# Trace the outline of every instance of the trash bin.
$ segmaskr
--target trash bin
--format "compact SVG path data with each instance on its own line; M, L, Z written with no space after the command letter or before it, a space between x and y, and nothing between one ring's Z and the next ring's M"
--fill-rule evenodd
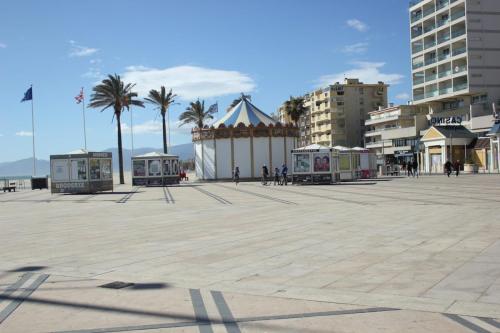
M48 176L44 177L32 177L31 180L31 186L32 190L39 189L39 190L44 189L48 189Z

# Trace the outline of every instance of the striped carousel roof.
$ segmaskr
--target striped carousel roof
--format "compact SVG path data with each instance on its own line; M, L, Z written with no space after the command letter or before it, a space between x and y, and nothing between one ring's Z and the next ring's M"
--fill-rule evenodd
M236 127L240 122L247 126L251 125L256 126L261 122L268 127L271 124L275 125L277 122L272 118L259 109L254 105L244 96L242 96L241 101L229 111L220 119L212 125L216 128L222 124L224 124L226 127L231 125Z

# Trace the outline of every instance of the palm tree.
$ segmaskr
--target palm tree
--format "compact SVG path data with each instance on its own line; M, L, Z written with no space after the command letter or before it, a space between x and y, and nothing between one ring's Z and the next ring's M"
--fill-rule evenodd
M168 152L167 142L166 123L165 117L169 107L175 103L175 99L176 95L172 93L172 88L167 94L165 87L162 85L160 91L154 89L150 90L149 94L145 101L155 105L160 111L162 117L163 133L163 150L166 155Z
M285 102L285 108L286 112L290 117L295 124L297 126L301 116L306 112L306 108L304 105L304 98L302 97L296 97L290 96L289 100Z
M191 102L184 112L180 115L179 119L181 122L180 126L191 123L196 125L200 129L204 127L205 121L209 119L213 119L213 114L217 111L209 109L205 111L204 101L200 101L199 99L195 102Z
M121 130L121 115L124 109L125 108L129 109L131 105L142 107L145 107L142 101L133 99L137 97L137 93L132 91L135 84L125 83L122 81L119 75L115 74L109 76L93 88L93 93L90 100L89 107L94 108L102 108L101 112L111 107L114 109L114 116L117 120L119 165L120 179L120 184L124 184L123 161L122 141Z

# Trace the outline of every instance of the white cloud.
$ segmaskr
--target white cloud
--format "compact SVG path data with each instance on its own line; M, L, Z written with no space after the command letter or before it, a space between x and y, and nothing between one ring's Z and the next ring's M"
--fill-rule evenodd
M0 41L0 48L7 48L7 45L5 43L1 43Z
M29 131L20 131L15 133L16 136L25 137L29 137L33 136L33 133Z
M78 45L75 41L71 40L69 42L71 45L71 47L68 55L71 57L84 57L92 55L99 51L99 49L95 48L88 47L80 45Z
M349 27L350 27L361 32L364 32L368 30L369 28L365 23L357 19L350 19L346 22Z
M337 82L343 82L345 78L357 78L361 81L368 84L382 81L387 84L396 84L400 83L404 76L396 73L384 73L380 71L385 64L384 62L359 62L351 62L356 67L340 73L330 74L321 76L317 81L317 87L324 87Z
M369 44L365 42L359 42L361 43L350 44L352 45L347 45L342 48L342 52L345 53L353 53L360 54L365 52L368 50L368 46Z
M133 132L134 136L137 135L151 134L154 135L162 135L162 122L157 120L151 120L143 123L138 124L134 124L133 128ZM170 124L170 134L190 134L192 126L187 126L179 127L181 121L176 121ZM121 125L123 135L130 135L131 132L129 124L122 122Z
M198 98L208 98L243 92L247 93L253 91L256 85L252 78L245 74L237 71L232 71L184 65L162 69L149 68L142 66L131 66L126 68L123 78L126 82L136 83L136 89L142 96L147 95L151 89L158 89L162 85L172 89L182 100L192 100Z
M399 100L410 100L411 98L409 94L407 93L401 93L395 96L395 98Z

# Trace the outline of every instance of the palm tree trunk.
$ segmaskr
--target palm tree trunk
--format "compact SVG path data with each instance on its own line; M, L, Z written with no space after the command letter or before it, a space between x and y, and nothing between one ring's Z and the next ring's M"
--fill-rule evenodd
M166 126L165 113L162 113L162 117L163 133L163 152L166 154L168 154L167 139Z
M120 184L125 184L124 180L123 159L122 142L121 127L121 123L120 114L116 113L117 122L118 130L117 128L118 138L118 158L119 166L120 180Z

